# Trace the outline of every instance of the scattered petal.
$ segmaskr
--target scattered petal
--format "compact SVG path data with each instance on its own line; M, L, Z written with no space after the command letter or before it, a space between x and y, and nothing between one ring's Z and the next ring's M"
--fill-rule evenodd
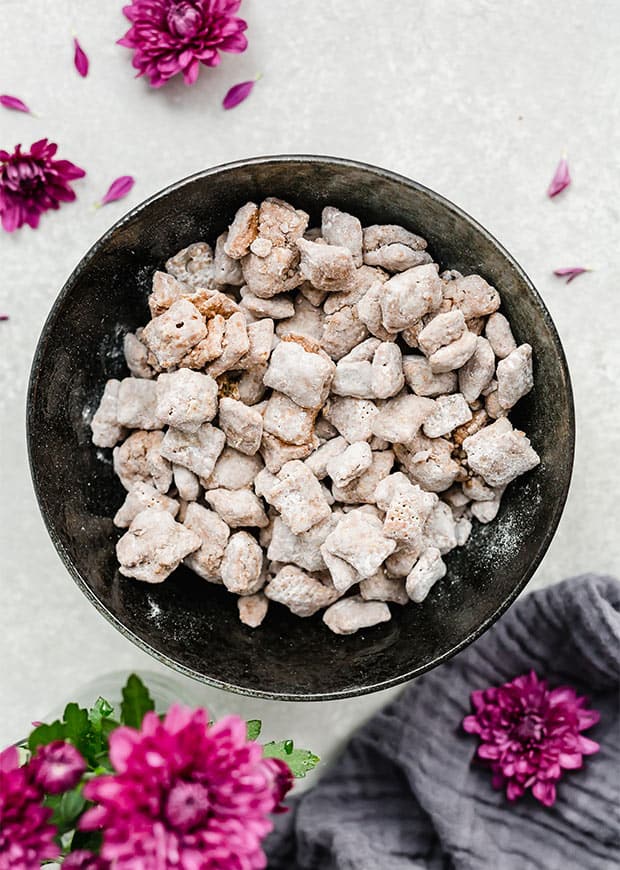
M75 51L74 56L74 64L76 69L80 76L85 77L88 75L89 67L89 61L88 57L82 48L77 38L74 38L74 47Z
M560 193L571 184L571 180L567 158L563 156L557 167L548 189L547 194L551 199Z
M563 268L559 268L554 270L553 274L559 277L565 277L567 278L566 282L567 284L583 273L593 271L587 267L565 267Z
M0 95L0 105L8 109L9 109L30 114L30 108L20 99L16 97L8 95Z
M10 319L8 314L0 314L0 321L7 321Z
M0 771L4 771L6 772L15 769L19 766L19 754L18 749L14 746L10 746L0 752Z
M108 190L102 199L100 205L104 205L121 199L129 193L135 184L135 179L131 176L121 176L112 182Z
M229 89L222 102L223 108L229 110L235 107L247 99L250 95L256 83L257 79L254 79L236 84Z

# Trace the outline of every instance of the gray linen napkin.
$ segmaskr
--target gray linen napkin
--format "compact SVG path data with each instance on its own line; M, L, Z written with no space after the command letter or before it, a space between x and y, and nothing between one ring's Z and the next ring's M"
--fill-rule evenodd
M292 812L280 817L266 844L270 870L519 870L605 870L620 867L619 817L620 797L620 583L609 577L585 575L533 593L519 601L492 629L473 645L441 667L414 681L396 701L379 713L353 737L340 759L312 790L293 803ZM479 741L459 728L470 707L470 691L505 682L532 668L552 685L570 684L601 713L601 721L583 734L602 744L599 753L585 758L583 769L569 772L559 783L556 805L548 809L528 795L515 804L508 804L502 792L492 790L490 771L472 761Z

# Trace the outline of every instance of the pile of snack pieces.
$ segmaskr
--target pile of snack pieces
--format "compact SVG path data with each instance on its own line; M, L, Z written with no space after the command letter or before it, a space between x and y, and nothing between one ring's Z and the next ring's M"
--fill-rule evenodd
M513 428L506 414L533 386L531 345L516 346L497 291L479 276L440 271L427 252L425 240L398 225L361 226L360 220L333 207L323 209L321 229L308 229L308 214L271 197L260 205L244 204L213 250L204 241L191 245L166 262L166 272L155 272L149 303L152 321L124 339L124 352L132 377L109 381L91 424L95 445L114 448L114 468L128 494L113 522L127 531L116 544L121 574L150 583L163 582L182 562L206 581L222 584L238 596L240 618L248 626L260 625L272 600L305 618L324 608L323 621L332 631L344 635L391 619L388 603L422 602L447 569L441 556L467 541L474 519L487 524L496 516L506 484L540 463L525 434Z

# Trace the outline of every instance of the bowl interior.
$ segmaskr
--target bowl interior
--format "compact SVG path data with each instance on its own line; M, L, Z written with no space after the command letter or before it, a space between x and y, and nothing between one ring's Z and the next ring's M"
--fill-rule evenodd
M56 548L83 591L117 628L157 658L197 678L230 689L276 698L318 698L341 697L381 689L425 671L473 640L501 614L527 582L552 538L565 500L572 467L574 421L570 384L562 349L550 317L524 273L488 233L446 200L409 180L375 168L334 159L285 157L259 159L209 170L165 190L126 216L85 257L62 290L43 331L32 370L28 410L28 433L32 475L43 515ZM123 335L148 320L147 296L152 274L172 253L197 240L215 241L241 204L271 195L282 197L309 212L313 223L319 222L322 207L330 203L359 216L363 224L398 223L428 238L430 252L442 267L478 273L498 288L518 342L529 341L534 348L535 387L511 419L525 430L542 459L539 467L507 488L498 519L486 527L477 524L468 544L447 556L448 574L421 606L393 607L391 622L350 637L336 637L324 627L319 616L302 620L273 604L262 628L252 631L239 623L235 597L181 567L164 583L153 587L119 576L114 549L119 534L111 520L125 493L112 471L111 451L92 447L88 422L108 378L127 375L121 348Z

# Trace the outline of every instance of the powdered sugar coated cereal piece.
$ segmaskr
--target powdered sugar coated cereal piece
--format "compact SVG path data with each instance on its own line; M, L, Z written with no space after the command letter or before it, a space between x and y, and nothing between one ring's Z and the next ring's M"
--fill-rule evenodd
M202 242L198 242L190 245L180 251L166 262L166 271L183 283L191 287L207 288L213 286L214 267L213 262L213 250L209 244Z
M459 309L454 309L446 313L439 314L431 319L420 332L417 339L418 345L424 354L428 357L440 348L460 338L466 330L465 318Z
M198 536L174 520L170 513L154 508L150 508L141 512L135 517L126 533L121 537L116 546L116 552L120 565L120 574L149 583L159 583L164 581L178 566L184 558L200 546L200 540Z
M499 312L495 312L488 317L485 328L485 335L491 345L496 357L502 359L508 356L512 351L516 350L517 346L509 323L505 316Z
M345 449L342 454L332 458L327 463L327 471L332 480L339 486L345 487L372 466L372 451L368 443L363 440L352 444Z
M372 225L363 229L363 246L364 252L373 251L385 246L395 244L401 244L406 246L413 250L424 250L427 246L426 240L400 226L388 224L386 225Z
M240 531L232 534L227 544L220 568L221 577L224 584L229 591L242 595L249 595L258 592L263 586L266 578L263 572L263 552L255 538L245 531Z
M423 433L430 438L437 438L447 434L457 427L472 419L472 412L462 394L458 393L451 395L437 397L434 407L423 423Z
M230 528L249 527L267 527L269 521L261 503L257 496L248 488L234 490L222 489L206 490L204 499Z
M157 508L167 512L175 518L179 510L179 505L177 501L161 493L148 483L136 483L128 493L124 502L115 515L113 522L119 528L127 528L139 513L148 508Z
M455 392L457 385L457 374L454 370L443 373L434 373L427 359L421 356L413 356L405 355L403 359L403 370L407 384L416 395L423 397L434 398L438 396Z
M323 520L331 514L331 510L322 492L320 483L305 464L299 460L287 461L278 474L278 482L271 489L267 500L278 510L282 517L293 533L298 534L306 531Z
M168 369L177 366L190 349L205 337L207 332L204 318L193 304L184 298L172 304L163 314L150 321L144 329L142 336L144 342L155 357L161 368Z
M263 418L259 410L234 399L230 398L221 398L219 405L219 424L226 437L229 446L247 455L254 455L260 447L263 431Z
M323 408L323 414L326 419L333 424L340 433L350 444L359 441L369 441L373 434L373 420L379 415L379 410L373 401L346 397L336 397L330 399Z
M225 372L234 369L239 362L249 350L250 346L246 321L242 312L236 312L226 320L224 334L222 341L222 354L207 366L207 372L215 379Z
M424 601L434 584L445 576L447 569L440 552L436 547L429 547L424 551L408 576L406 582L406 590L411 600L418 604Z
M452 511L448 505L442 501L438 501L434 506L428 518L424 527L424 537L428 546L436 547L440 552L443 555L449 552L457 546L455 522Z
M92 438L93 444L99 447L113 447L125 437L126 431L119 421L117 413L118 397L121 382L111 378L106 383L101 400L91 422Z
M402 606L409 602L409 598L406 591L404 580L400 578L393 577L389 577L382 567L369 578L365 578L360 582L359 586L361 597L366 601L375 601L390 602L398 604Z
M225 433L208 423L204 423L196 432L190 433L171 428L167 432L161 445L161 454L171 462L188 468L201 478L208 478L213 471L216 461L223 449L226 441Z
M322 210L322 236L329 245L348 248L352 255L354 265L358 267L362 265L362 227L359 219L334 207L328 206Z
M354 347L366 338L368 334L368 330L366 326L360 319L355 306L346 306L325 318L321 338L321 346L332 359L339 360L349 352Z
M540 463L540 459L523 432L513 429L511 423L505 418L500 418L493 424L484 428L463 442L463 447L466 453L469 466L476 473L481 475L491 487L503 487L518 476L532 469Z
M350 484L343 487L333 484L332 493L335 499L345 504L373 504L375 500L375 492L378 483L389 474L394 463L394 454L391 450L373 452L371 465L362 476L353 480Z
M138 483L147 483L152 485L160 492L165 493L169 490L172 483L172 466L162 454L164 434L160 431L135 431L123 443L114 449L113 454L114 470L125 489L129 491Z
M174 483L180 499L187 502L192 502L198 499L200 492L200 485L198 477L188 469L182 466L177 465L173 465L173 473Z
M216 284L223 285L241 286L243 283L243 276L240 264L238 260L230 257L226 252L226 247L228 236L228 232L220 234L216 241L213 270L213 279Z
M245 625L251 628L256 628L261 625L268 611L269 601L261 591L252 595L246 596L240 596L237 601L240 621Z
M301 617L308 617L332 603L338 598L339 594L333 586L324 583L293 565L284 565L269 582L265 588L265 595L271 600L283 604L294 614Z
M244 280L252 293L256 296L263 298L269 298L294 289L302 283L304 279L299 269L299 255L297 251L287 247L273 247L270 253L263 257L250 253L242 258L242 267Z
M195 503L191 503L187 505L183 524L197 535L200 540L200 547L184 559L184 563L203 579L213 583L221 584L220 568L230 534L229 527L215 512Z
M268 470L273 473L278 473L287 462L294 460L302 460L309 456L319 445L319 439L314 435L306 444L298 445L288 444L277 437L267 432L263 431L263 435L261 443L260 452L263 459Z
M357 398L375 398L372 384L373 380L373 367L370 361L361 361L345 362L342 358L337 365L331 388L333 395L345 396Z
M229 228L228 235L224 247L225 252L229 257L239 260L248 253L250 246L258 234L258 219L259 213L258 206L254 203L248 202L237 211L233 221Z
M375 352L372 363L372 390L377 398L384 399L395 396L402 388L405 382L402 364L402 353L397 344L390 342L382 342Z
M281 337L289 335L303 336L319 342L323 333L325 318L323 310L315 306L303 297L297 299L294 306L294 311L292 316L279 321L276 327L276 334Z
M220 488L235 490L250 487L259 473L264 467L261 457L257 454L249 456L227 446L217 459L213 472L210 477L201 481L205 489L216 489Z
M459 307L466 319L490 315L500 307L500 298L496 289L490 285L480 275L469 275L457 279L451 283L456 305Z
M124 336L123 345L123 351L127 365L132 375L136 378L141 378L150 379L154 377L154 372L148 362L148 350L135 333L128 333Z
M353 596L333 603L323 614L323 621L332 632L342 635L352 634L363 628L369 628L391 619L391 614L388 606L384 602L374 601L366 601L360 596Z
M385 245L373 251L366 252L364 255L364 263L373 266L379 266L385 269L389 272L401 272L419 265L431 263L432 259L427 252L415 250L401 243L394 243L389 245Z
M406 443L412 440L418 432L423 423L434 410L435 404L433 400L405 393L383 404L378 415L372 419L372 430L375 436L386 440L392 443Z
M247 287L241 287L241 293L242 299L240 305L241 310L247 309L254 316L258 318L269 318L275 320L285 319L293 316L295 312L295 307L290 296L286 295L276 296L269 299L263 299L254 295Z
M434 493L425 492L416 485L412 485L410 489L402 491L391 500L387 509L383 526L384 533L388 538L408 544L412 544L419 540L426 522L437 504L438 500Z
M329 292L345 290L355 282L355 265L351 251L344 246L326 245L301 238L297 240L297 247L301 255L300 268L302 277L318 289Z
M497 364L498 397L499 403L503 408L510 409L533 388L532 347L528 344L522 344Z
M476 350L477 344L477 337L473 332L466 331L460 338L447 345L440 348L429 357L429 363L433 373L439 374L458 369L462 367L470 358Z
M293 247L296 241L302 237L308 225L309 217L307 213L278 198L268 197L260 204L258 234L260 238L269 240L274 247Z
M321 354L307 351L298 341L282 341L273 350L268 368L264 378L265 385L285 394L295 402L305 408L317 409L321 407L327 397L336 368L333 362Z
M327 566L319 549L338 521L337 515L332 514L305 532L295 535L278 515L274 518L271 539L268 545L267 558L281 563L292 563L309 572L315 572L325 570Z
M438 307L441 302L443 284L437 273L436 264L426 264L409 269L393 276L383 285L380 300L383 325L388 331L397 331L407 328L424 316Z
M495 372L495 355L491 346L487 339L479 336L476 341L476 348L473 354L458 372L459 388L465 399L469 403L473 403L480 395L483 389L487 387L491 381Z
M328 464L333 460L342 455L348 446L347 440L341 436L337 436L330 439L316 449L305 461L306 465L320 481L328 475Z
M156 384L156 413L162 423L187 432L195 432L202 423L210 421L215 417L218 409L218 388L214 379L208 375L185 368L169 373L162 373L158 378Z
M266 404L264 412L264 427L265 431L277 437L286 443L302 445L307 443L312 438L314 429L314 422L317 412L303 408L295 403L291 398L274 390Z

